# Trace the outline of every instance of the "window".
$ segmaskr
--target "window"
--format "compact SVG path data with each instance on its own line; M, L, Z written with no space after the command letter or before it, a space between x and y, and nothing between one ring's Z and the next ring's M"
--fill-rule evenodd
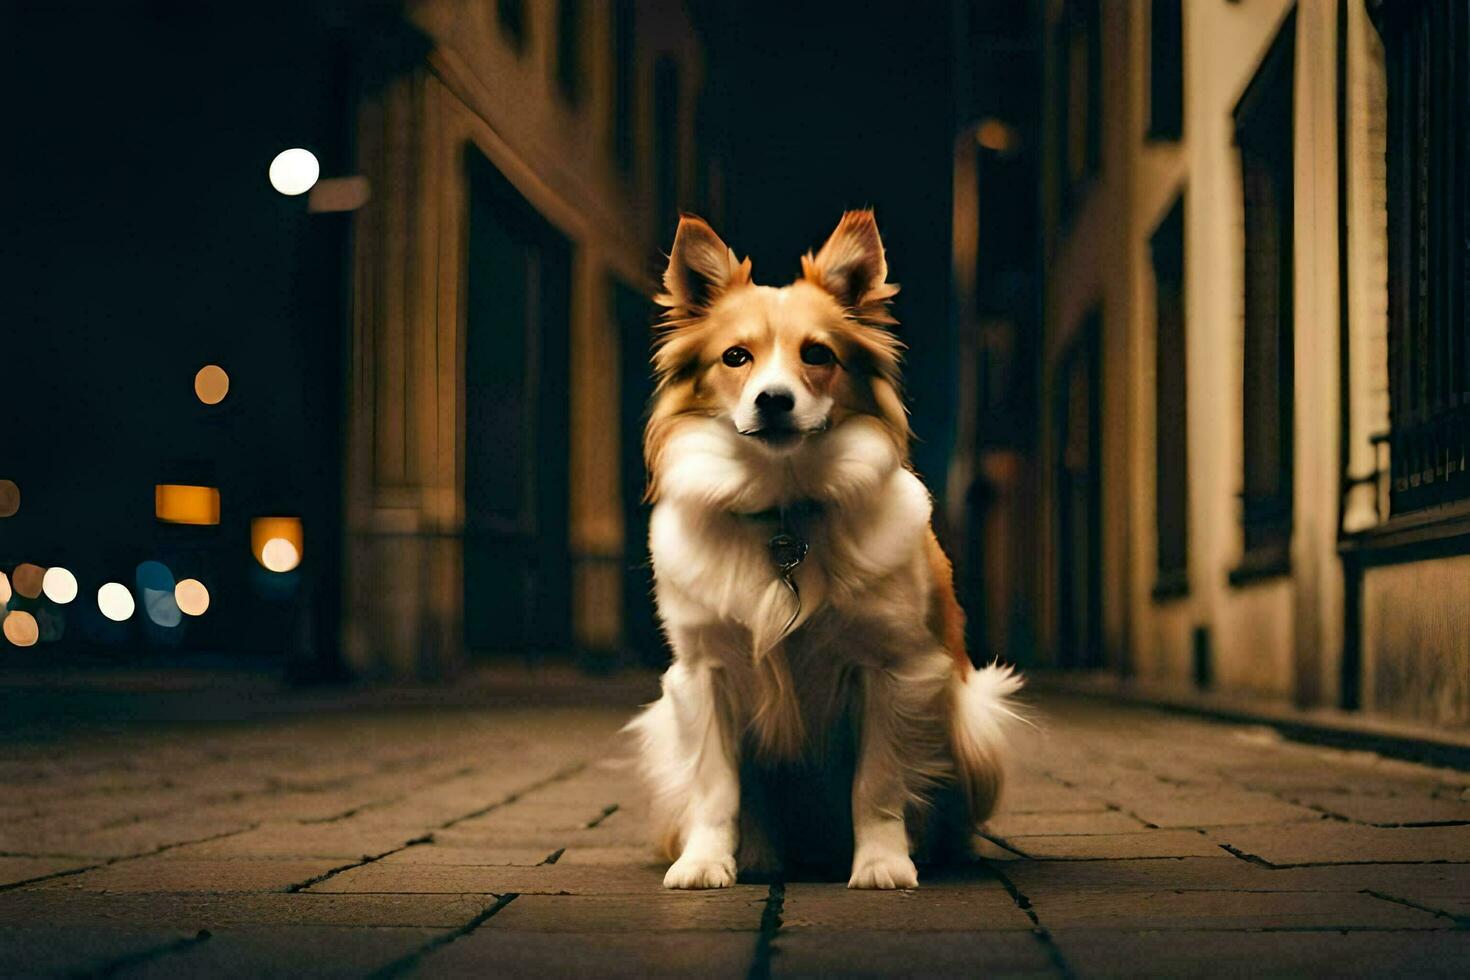
M1101 167L1101 21L1099 0L1068 0L1063 9L1056 45L1059 67L1059 136L1064 213L1070 213L1078 206L1087 186Z
M612 47L612 68L614 75L612 87L612 109L613 123L611 131L613 156L624 173L631 172L634 160L633 118L635 57L635 13L633 0L614 0L612 7L611 39Z
M656 233L659 238L671 240L678 219L680 187L680 157L682 128L679 122L680 90L680 77L678 63L670 55L658 58L654 72L654 154L656 217L657 222Z
M1179 197L1150 239L1155 281L1156 315L1155 388L1156 462L1156 502L1157 575L1154 598L1168 598L1188 593L1187 547L1188 523L1187 343L1185 326L1184 225L1184 200Z
M527 20L525 0L496 0L497 18L501 27L518 52L525 48Z
M1380 0L1369 5L1384 41L1388 95L1387 173L1388 177L1390 464L1390 513L1399 514L1470 497L1470 326L1466 306L1466 208L1470 205L1467 101L1467 45L1470 41L1470 15L1465 4L1426 0Z
M584 6L581 0L559 0L558 13L556 60L556 76L559 88L566 99L573 103L578 102L581 96L582 68L581 59Z
M1293 100L1295 11L1289 14L1235 110L1236 141L1240 150L1244 212L1244 311L1242 524L1244 545L1242 564L1230 575L1233 582L1287 571L1292 518L1293 413Z
M1183 61L1182 0L1153 0L1150 13L1149 74L1149 104L1148 137L1156 139L1177 140L1182 136L1183 116Z

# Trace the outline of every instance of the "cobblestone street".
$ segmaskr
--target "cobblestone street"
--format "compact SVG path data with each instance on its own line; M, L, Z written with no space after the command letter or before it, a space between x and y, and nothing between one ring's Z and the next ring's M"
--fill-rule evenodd
M397 704L315 705L227 722L135 724L11 736L4 754L0 883L0 972L9 975L76 973L116 976L297 975L1160 975L1205 974L1463 975L1470 942L1470 775L1282 741L1269 730L1218 724L1099 701L1055 696L1031 698L1042 731L1029 736L1002 815L991 823L975 866L927 874L917 892L854 893L838 883L743 884L721 892L667 893L644 837L637 785L615 736L631 705Z

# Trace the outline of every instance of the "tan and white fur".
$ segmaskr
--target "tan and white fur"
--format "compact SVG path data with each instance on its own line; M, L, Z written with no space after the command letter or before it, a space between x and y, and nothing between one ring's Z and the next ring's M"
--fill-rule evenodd
M823 248L803 258L803 276L781 289L753 284L750 271L704 221L687 215L680 221L659 301L667 312L656 329L654 367L658 382L646 434L656 602L675 660L662 679L662 696L632 723L653 797L656 830L671 863L663 883L672 889L729 887L740 871L769 872L791 857L771 842L771 828L786 800L750 789L750 773L803 765L809 773L832 769L844 734L851 736L850 813L803 814L851 834L849 887L891 889L917 886L914 856L937 797L948 789L960 800L964 838L993 811L1002 786L1005 736L1020 678L1006 667L973 668L963 647L963 616L955 598L950 565L931 528L931 497L908 463L909 426L899 391L900 351L886 303L899 288L888 282L884 249L871 211L847 212ZM792 577L800 599L782 581L767 544L778 528L777 509L790 506L802 515L795 530L811 547Z

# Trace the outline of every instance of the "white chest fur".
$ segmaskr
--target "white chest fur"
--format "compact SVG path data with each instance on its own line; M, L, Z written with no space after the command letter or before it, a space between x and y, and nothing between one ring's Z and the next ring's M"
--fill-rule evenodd
M773 457L713 421L693 424L670 441L663 480L664 496L653 511L649 542L656 574L660 614L672 630L729 624L748 629L753 654L759 654L778 641L795 613L794 632L820 613L829 626L833 619L877 622L898 617L921 624L929 585L923 547L932 504L920 480L900 464L889 438L870 420L858 418L845 423L789 456ZM817 500L821 509L794 528L811 546L794 577L800 602L783 582L767 546L777 523L743 516L798 499Z

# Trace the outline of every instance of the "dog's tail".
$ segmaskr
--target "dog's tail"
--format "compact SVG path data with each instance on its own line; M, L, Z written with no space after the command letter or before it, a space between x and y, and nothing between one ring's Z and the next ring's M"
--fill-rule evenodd
M993 663L986 667L964 671L952 686L953 700L950 737L959 781L967 797L972 824L978 825L993 813L999 801L1003 787L1009 734L1017 724L1027 722L1018 712L1013 697L1023 687L1023 678L1011 667Z

